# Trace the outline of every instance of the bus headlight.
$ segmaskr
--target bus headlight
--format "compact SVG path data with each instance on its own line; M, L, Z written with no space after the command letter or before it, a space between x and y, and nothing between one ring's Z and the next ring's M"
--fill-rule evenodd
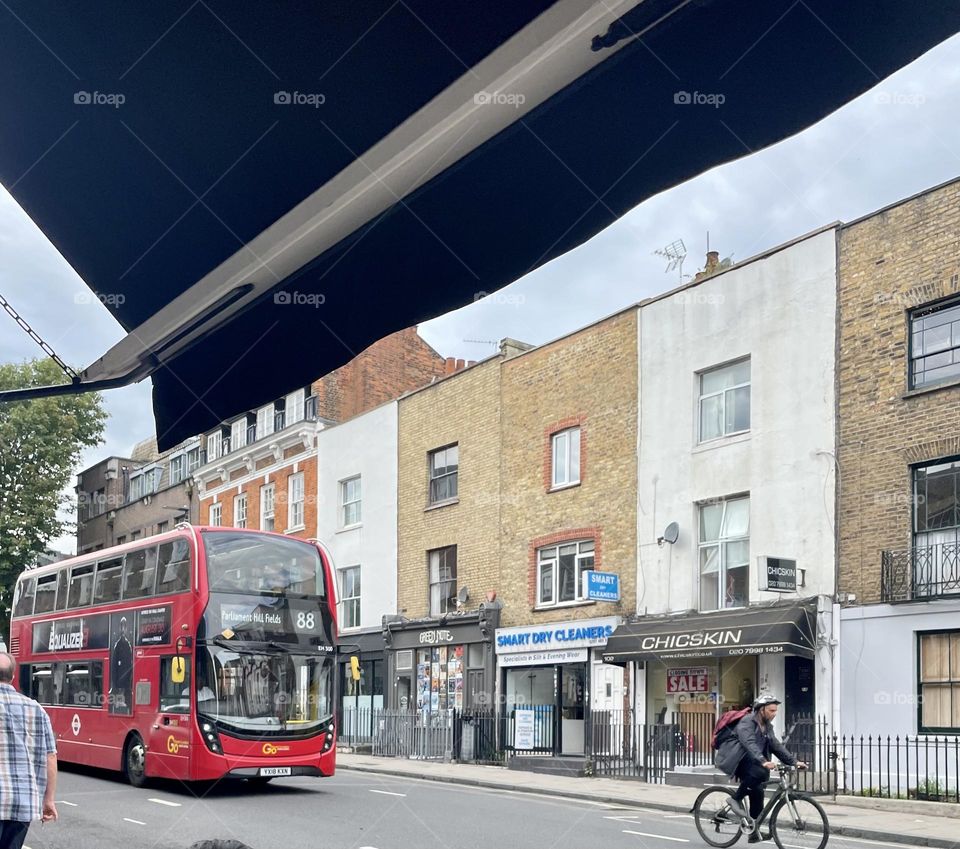
M222 754L222 749L218 734L213 724L204 720L201 724L202 735L204 742L209 750L216 754Z

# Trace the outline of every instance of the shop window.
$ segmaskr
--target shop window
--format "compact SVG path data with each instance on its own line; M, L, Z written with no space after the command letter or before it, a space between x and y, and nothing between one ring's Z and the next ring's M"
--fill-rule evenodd
M706 611L729 608L747 607L749 600L749 497L740 497L700 505L699 517L700 609Z
M595 544L592 539L539 548L537 552L538 572L537 582L538 590L537 607L545 607L582 601L583 573L594 569Z
M919 634L920 661L919 666L919 693L921 705L920 732L960 732L960 630L944 632Z

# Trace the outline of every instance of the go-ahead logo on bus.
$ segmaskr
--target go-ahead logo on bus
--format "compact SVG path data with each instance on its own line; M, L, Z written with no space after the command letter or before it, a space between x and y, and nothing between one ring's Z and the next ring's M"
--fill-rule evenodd
M282 745L278 746L270 743L264 743L262 747L262 753L265 755L276 755L280 753L289 751L289 746Z
M182 749L189 749L189 742L185 740L181 740L172 735L170 735L167 740L167 752L173 754L177 754Z

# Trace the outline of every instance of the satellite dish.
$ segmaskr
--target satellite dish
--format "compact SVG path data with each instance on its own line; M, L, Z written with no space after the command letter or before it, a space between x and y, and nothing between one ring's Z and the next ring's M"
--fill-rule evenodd
M678 540L679 534L679 524L671 521L665 529L662 536L658 540L658 542L661 546L664 541L672 545Z
M464 586L459 589L457 596L457 599L460 604L466 603L469 599L469 594L468 587Z

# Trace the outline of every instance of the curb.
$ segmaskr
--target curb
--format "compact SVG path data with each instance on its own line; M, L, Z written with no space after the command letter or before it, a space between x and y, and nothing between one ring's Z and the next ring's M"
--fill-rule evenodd
M464 777L457 777L412 773L404 770L370 766L337 764L337 769L341 770L374 774L418 780L485 788L538 795L550 795L566 798L645 808L676 813L688 813L691 809L683 805L677 805L584 791L545 790L496 781ZM938 849L957 849L959 841L943 838L921 837L849 826L837 825L831 822L830 827L831 835L889 842L915 846L926 846ZM835 806L835 802L829 801L826 805L828 816L830 807Z

